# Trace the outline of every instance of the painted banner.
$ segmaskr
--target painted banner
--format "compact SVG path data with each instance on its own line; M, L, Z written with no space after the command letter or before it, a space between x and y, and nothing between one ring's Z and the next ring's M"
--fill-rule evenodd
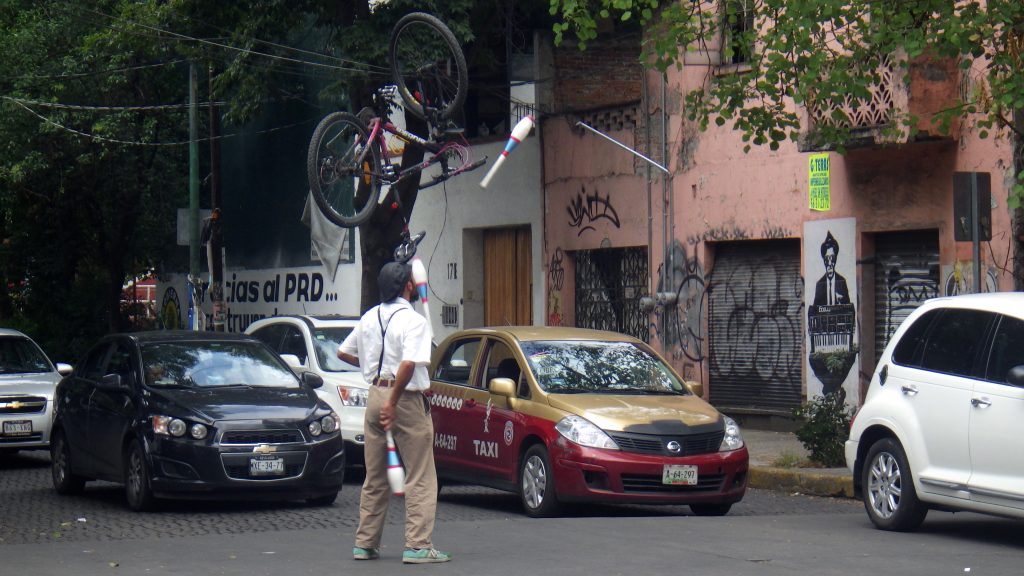
M804 240L805 300L808 315L807 332L808 367L807 374L807 400L827 394L838 394L849 403L856 404L859 398L859 332L856 306L858 302L856 271L856 218L845 218L804 222Z

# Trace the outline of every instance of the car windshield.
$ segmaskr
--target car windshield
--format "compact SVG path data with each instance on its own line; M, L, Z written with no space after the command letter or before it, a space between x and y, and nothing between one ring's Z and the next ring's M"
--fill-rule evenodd
M33 342L25 337L15 336L0 337L0 374L44 373L53 371L53 367L41 349Z
M521 347L529 362L532 371L541 389L551 393L657 394L689 394L675 374L656 356L632 343L625 342L569 341L534 341L521 343Z
M332 327L330 328L318 328L313 331L313 343L319 366L326 372L340 372L359 371L359 368L343 361L337 357L337 350L341 343L352 331L353 327Z
M237 341L185 341L144 344L140 347L147 385L156 388L162 387L179 388L237 386L287 388L298 388L301 384L291 371L266 347L258 343Z

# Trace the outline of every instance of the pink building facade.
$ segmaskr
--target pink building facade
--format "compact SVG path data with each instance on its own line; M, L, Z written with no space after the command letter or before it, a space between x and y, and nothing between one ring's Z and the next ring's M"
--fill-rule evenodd
M787 414L800 403L823 393L840 392L849 404L859 404L881 350L903 318L926 298L974 291L974 244L957 238L963 212L955 205L954 172L987 173L991 192L983 211L992 215L981 223L992 239L979 243L981 291L1013 290L1019 239L1007 201L1015 173L1013 143L1008 134L998 133L983 139L967 124L942 137L926 126L913 142L883 144L871 139L843 155L784 142L778 152L755 146L746 154L740 134L727 125L702 132L684 117L683 95L704 81L708 65L687 65L664 76L639 69L636 51L590 45L584 53L569 45L555 51L556 79L587 57L587 84L576 73L571 84L557 80L553 97L556 112L542 123L545 203L544 262L547 324L614 329L648 340L688 379L703 382L706 397L716 406L762 414ZM924 61L912 63L908 78L894 82L882 103L926 118L962 86L960 73L952 63ZM580 121L667 168L668 173L580 125Z

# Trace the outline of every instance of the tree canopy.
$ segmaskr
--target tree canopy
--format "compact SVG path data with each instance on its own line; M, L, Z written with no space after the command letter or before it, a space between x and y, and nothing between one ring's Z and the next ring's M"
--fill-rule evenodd
M269 109L268 104L297 101L326 110L360 110L372 89L391 80L385 56L390 28L404 14L418 9L440 16L463 42L470 42L481 30L504 31L505 17L534 8L534 2L451 0L236 0L228 3L197 0L97 0L83 4L61 0L0 0L0 107L0 283L0 324L25 329L60 360L71 360L102 333L132 328L121 305L122 287L132 279L159 270L186 271L187 255L175 242L177 209L188 205L188 80L190 63L199 66L201 206L209 206L208 106L217 102L225 139ZM392 211L381 210L362 230L364 302L376 296L376 272L398 241L402 220ZM415 185L403 192L410 212L415 201Z
M745 66L738 73L705 77L705 83L686 94L686 114L704 129L710 124L732 123L750 145L767 145L774 150L785 140L799 141L802 126L798 105L867 97L871 86L879 83L879 63L895 54L906 54L896 62L903 66L921 55L956 59L963 71L981 71L956 98L956 103L931 118L940 132L948 129L955 118L975 126L980 136L1013 134L1019 140L1024 134L1020 112L1024 107L1024 4L1018 0L959 1L937 0L905 0L891 3L874 0L698 0L681 2L658 0L550 0L550 13L560 19L554 26L556 42L572 36L582 49L595 38L604 22L640 20L646 30L643 55L647 64L663 71L673 66L681 67L687 52L706 55L720 49L721 61L730 62L741 56ZM838 122L816 127L818 140L833 143L841 152L850 135L849 123ZM1011 207L1019 207L1024 193L1024 171L1011 194ZM892 129L915 131L919 118L897 118Z

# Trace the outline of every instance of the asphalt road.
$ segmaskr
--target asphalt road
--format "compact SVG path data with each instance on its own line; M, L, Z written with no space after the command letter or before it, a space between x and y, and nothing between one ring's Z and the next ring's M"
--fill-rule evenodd
M425 570L445 575L604 574L704 574L708 575L777 574L1020 574L1024 551L1024 522L966 514L931 513L922 530L911 535L874 531L857 501L753 490L724 518L693 517L687 507L615 506L575 506L557 520L525 518L514 495L468 486L445 487L439 502L435 544L456 558L446 565L401 567L403 507L397 499L390 508L381 561L355 562L349 558L357 517L358 477L347 483L334 506L316 508L299 503L169 503L158 512L139 514L127 510L119 485L91 483L82 496L58 497L50 486L48 457L39 452L0 459L0 574L77 575L124 574L389 574Z

